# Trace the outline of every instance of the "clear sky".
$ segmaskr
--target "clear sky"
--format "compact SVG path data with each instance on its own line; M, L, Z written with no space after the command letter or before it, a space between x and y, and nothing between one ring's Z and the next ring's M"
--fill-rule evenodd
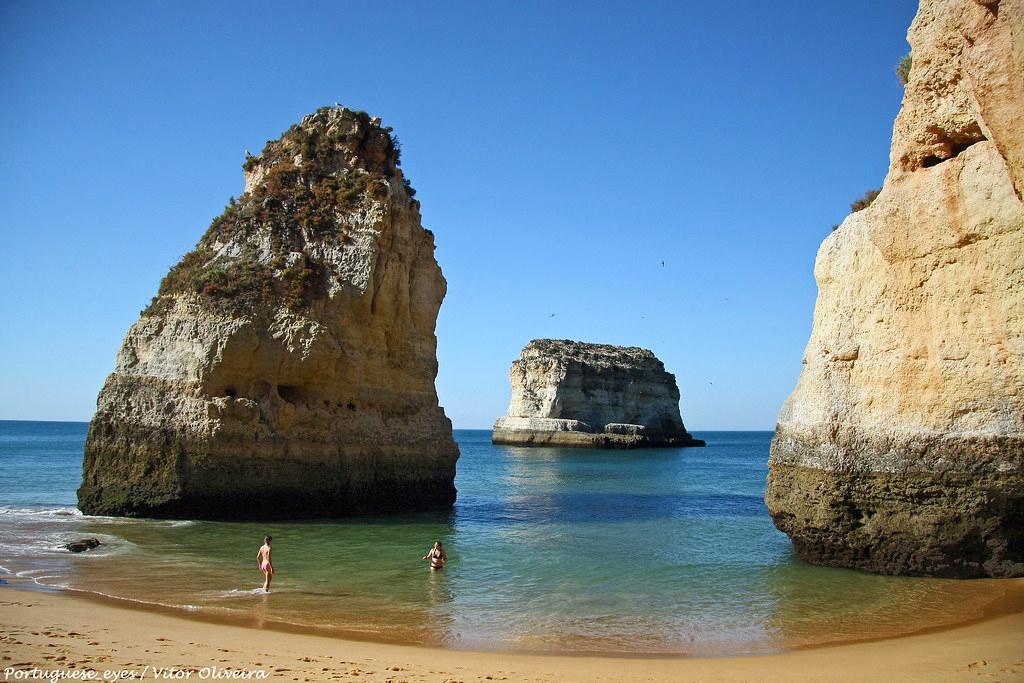
M688 429L770 429L798 374L814 306L813 260L819 244L865 190L880 186L886 172L891 128L903 94L893 66L909 49L904 37L917 5L910 0L673 2L48 2L0 1L0 126L6 139L0 161L0 419L88 420L124 334L151 298L162 276L197 240L230 197L242 193L244 150L257 151L308 112L336 101L381 117L401 138L405 174L416 188L449 288L438 322L439 397L457 428L487 427L508 407L508 367L531 338L550 337L648 347L677 375Z

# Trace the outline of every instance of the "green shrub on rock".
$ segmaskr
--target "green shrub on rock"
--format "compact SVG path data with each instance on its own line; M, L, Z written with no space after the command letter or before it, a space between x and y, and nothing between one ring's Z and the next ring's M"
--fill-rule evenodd
M896 73L899 78L902 85L906 86L909 82L910 75L912 64L912 58L911 53L908 53L900 59L895 68Z
M851 204L850 207L851 212L857 212L869 207L877 197L881 191L881 187L876 189L868 190L858 199Z

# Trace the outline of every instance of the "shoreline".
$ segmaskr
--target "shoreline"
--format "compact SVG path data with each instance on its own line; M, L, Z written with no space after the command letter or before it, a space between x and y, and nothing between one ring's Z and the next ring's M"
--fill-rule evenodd
M385 682L495 680L523 681L662 680L856 681L875 680L944 681L979 680L979 674L993 674L1001 681L1024 681L1024 607L1019 600L1024 591L1024 580L1015 580L1008 601L969 623L904 636L796 649L774 654L711 657L542 654L501 651L457 650L432 646L385 643L300 631L241 625L178 610L126 607L121 600L85 594L21 587L12 582L0 587L4 616L0 631L4 651L0 672L37 668L42 671L95 669L101 677L104 671L135 671L137 680L143 666L193 670L193 680L217 667L250 672L265 671L267 680L295 681L353 679ZM13 672L6 672L3 680L15 680Z
M690 653L669 651L639 652L620 651L598 652L591 650L539 650L478 646L459 647L439 642L413 641L381 634L267 618L260 615L221 612L214 608L168 604L106 594L79 588L60 587L39 583L30 578L7 573L0 587L22 592L61 596L131 612L144 612L216 625L299 635L321 637L352 642L459 652L540 657L592 657L604 659L647 659L746 658L779 655L801 651L874 643L916 636L942 633L1016 614L1024 615L1024 578L963 580L970 583L987 582L998 584L1003 593L985 604L976 615L946 624L928 625L902 633L884 633L812 643L780 643L774 648L759 650L724 652L707 651Z
M831 640L815 643L781 643L775 648L742 652L642 652L577 650L553 651L492 647L458 647L442 643L417 642L384 635L266 618L253 614L233 614L217 612L213 609L167 604L105 594L78 588L57 587L39 583L29 578L8 574L0 587L22 592L66 597L129 612L143 612L215 625L323 638L373 645L405 647L449 652L536 657L579 657L604 659L651 660L671 660L745 658L776 656L805 651L875 643L947 632L1018 614L1024 619L1024 578L1006 579L977 579L964 581L998 583L1004 594L981 607L978 615L945 624L925 626L910 631ZM1022 629L1022 651L1024 651L1024 629Z

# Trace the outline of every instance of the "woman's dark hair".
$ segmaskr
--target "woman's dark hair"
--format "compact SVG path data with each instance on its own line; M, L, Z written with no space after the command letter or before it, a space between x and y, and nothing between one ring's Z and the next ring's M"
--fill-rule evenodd
M266 535L264 541L265 539L265 543L268 543L272 541L272 536L268 535Z

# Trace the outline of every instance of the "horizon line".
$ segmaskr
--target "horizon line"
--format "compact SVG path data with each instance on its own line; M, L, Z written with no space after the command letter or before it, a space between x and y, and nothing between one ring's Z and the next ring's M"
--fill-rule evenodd
M699 432L774 432L775 428L732 427L728 428L718 427L695 429L687 427L687 429L690 433ZM0 418L0 422L31 422L54 423L77 424L89 424L92 420L47 419L3 418ZM457 430L464 431L493 431L493 427L489 426L484 427L472 426L457 426L453 425L453 431Z

